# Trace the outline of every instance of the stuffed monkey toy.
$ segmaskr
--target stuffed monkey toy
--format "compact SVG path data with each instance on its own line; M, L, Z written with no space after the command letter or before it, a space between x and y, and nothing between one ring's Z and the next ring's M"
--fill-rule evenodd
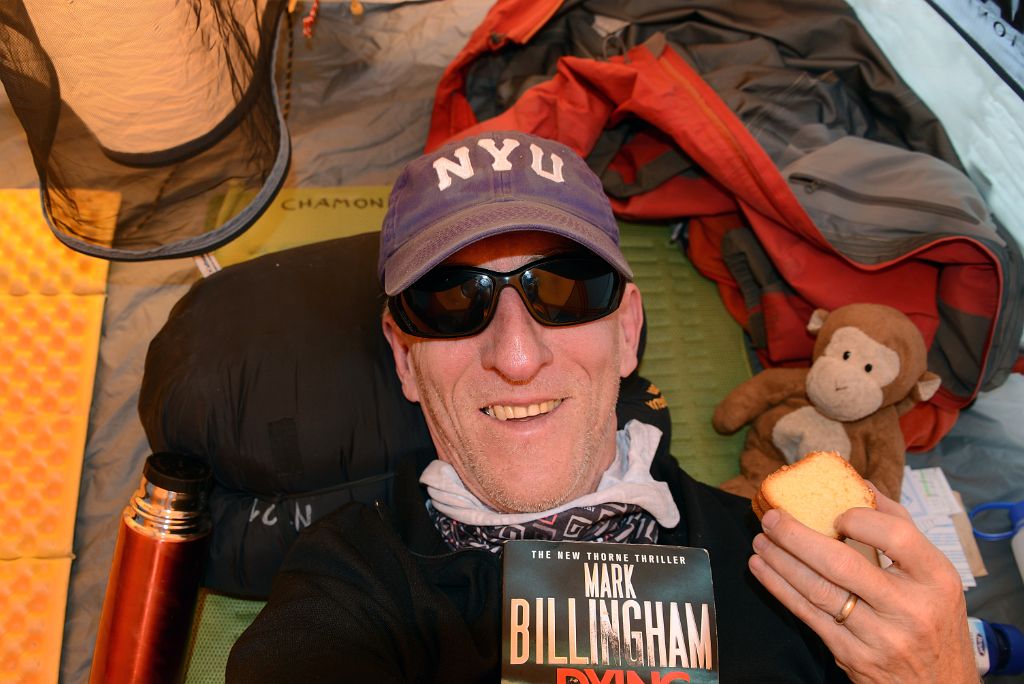
M722 489L752 498L765 477L784 464L792 463L812 451L825 450L837 451L864 477L872 481L884 494L898 501L905 460L905 442L897 419L918 403L932 398L940 383L938 376L926 370L927 350L921 333L903 313L891 307L874 304L851 304L829 312L819 308L812 315L807 329L816 336L810 368L767 368L733 390L716 408L712 426L721 434L731 434L751 422L740 461L742 474L722 484Z

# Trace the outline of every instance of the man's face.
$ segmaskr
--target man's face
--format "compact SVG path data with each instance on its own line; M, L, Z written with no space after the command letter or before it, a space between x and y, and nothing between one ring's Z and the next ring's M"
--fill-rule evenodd
M634 370L642 315L639 291L629 283L617 312L591 323L565 327L548 327L535 322L512 287L502 290L495 316L485 330L475 336L442 340L412 337L399 330L388 312L383 319L384 332L392 348L406 398L421 403L439 458L453 466L469 490L488 506L503 512L543 511L594 490L615 454L616 403L620 379ZM544 256L579 249L573 242L543 232L521 232L487 238L456 253L446 263L477 266L500 272L509 271Z

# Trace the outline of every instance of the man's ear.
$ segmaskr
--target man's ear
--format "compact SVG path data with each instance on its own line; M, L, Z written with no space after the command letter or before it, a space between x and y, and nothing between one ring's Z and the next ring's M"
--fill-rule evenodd
M419 402L418 387L416 381L414 368L410 356L412 342L409 336L398 327L389 311L385 310L382 316L382 331L392 351L396 371L401 382L404 396L411 402Z
M618 318L620 339L620 377L624 378L630 375L636 368L638 364L638 352L644 314L640 291L634 283L627 283L620 306L616 313Z

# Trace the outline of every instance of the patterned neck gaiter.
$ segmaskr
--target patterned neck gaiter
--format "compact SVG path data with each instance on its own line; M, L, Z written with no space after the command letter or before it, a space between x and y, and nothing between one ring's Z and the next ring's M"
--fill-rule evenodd
M427 509L443 539L452 550L472 548L484 549L498 554L506 541L527 539L656 544L658 535L657 520L637 504L606 503L590 506L573 508L519 524L477 525L463 523L446 516L428 502Z

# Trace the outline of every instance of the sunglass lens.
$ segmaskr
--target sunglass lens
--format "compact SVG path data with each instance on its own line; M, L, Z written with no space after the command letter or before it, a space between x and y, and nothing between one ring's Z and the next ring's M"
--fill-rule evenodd
M536 314L549 324L564 325L590 321L608 314L617 304L616 297L619 291L619 278L611 266L597 258L582 257L553 260L523 273L522 284Z
M483 324L491 301L494 285L493 279L484 274L454 270L445 271L428 275L403 292L401 296L405 312L413 326L419 333L429 336L457 336L471 334Z

